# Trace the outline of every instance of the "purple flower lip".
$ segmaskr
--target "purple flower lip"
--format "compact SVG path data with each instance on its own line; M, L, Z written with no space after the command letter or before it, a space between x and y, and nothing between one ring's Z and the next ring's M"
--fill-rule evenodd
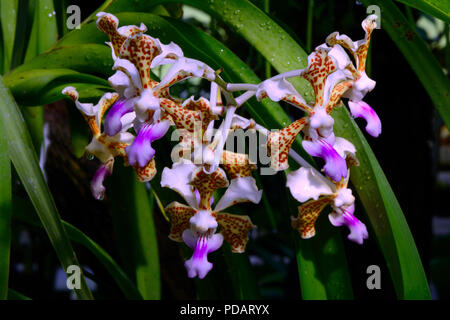
M214 265L207 260L207 255L211 252L215 251L222 245L223 239L221 234L210 235L210 232L199 235L196 235L192 230L188 229L183 232L183 239L186 244L194 250L194 252L190 260L185 261L185 266L188 273L188 278L193 278L197 276L202 279L210 272L213 266Z
M351 112L351 115L355 118L362 118L366 120L367 124L365 128L367 133L374 137L378 137L381 132L381 122L378 116L374 110L366 103L362 101L355 102L350 100L348 104Z
M359 244L362 244L364 240L368 238L368 234L366 226L353 215L354 209L354 205L349 206L351 207L345 208L341 207L339 208L342 214L337 213L336 210L331 214L329 215L329 219L333 226L342 226L344 225L348 227L350 231L350 233L347 238L350 240Z
M341 181L342 178L346 178L348 173L347 166L345 161L338 153L328 142L323 139L319 139L315 141L308 141L304 140L302 143L303 147L311 156L315 156L324 159L325 163L323 168L326 175L330 177L333 181L337 182Z
M122 130L122 125L121 118L126 114L134 111L134 106L132 100L128 99L121 99L114 103L105 117L104 129L106 134L109 136L114 136Z
M104 196L106 190L103 184L105 178L111 175L111 169L109 168L110 164L108 161L107 163L100 166L94 175L94 176L91 182L91 191L95 199L100 200L102 200Z
M129 146L125 148L128 158L129 164L133 166L137 165L140 167L145 167L148 163L155 155L155 151L151 145L152 142L159 139L163 137L167 131L170 125L170 121L162 121L155 124L143 124L139 131L138 135L135 139L133 143Z

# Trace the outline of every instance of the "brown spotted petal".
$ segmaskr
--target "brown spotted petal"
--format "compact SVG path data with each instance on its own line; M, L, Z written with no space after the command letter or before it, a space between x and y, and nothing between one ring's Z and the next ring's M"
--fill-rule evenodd
M122 132L113 136L109 136L103 133L97 137L93 137L92 141L90 143L86 148L86 151L95 156L103 163L107 162L111 157L122 156L126 156L125 152L125 148L130 145L134 141L134 136L130 133L126 132Z
M218 189L228 187L229 183L225 173L221 168L217 168L213 173L209 174L205 173L203 167L199 166L193 173L192 176L192 180L191 184L197 189L200 195L200 203L199 208L209 210L211 209L210 203L213 192Z
M133 168L136 172L138 181L142 182L146 182L152 180L156 174L157 172L155 161L155 157L150 160L145 167L141 167L138 165L134 165Z
M312 86L314 90L315 98L315 106L323 105L324 100L324 93L326 81L328 76L333 72L337 70L337 64L335 59L328 55L329 49L322 47L318 47L315 51L308 56L308 67L306 71L302 74L302 77L309 81Z
M138 69L143 89L151 88L152 83L150 77L150 66L153 59L156 56L160 53L160 51L154 38L144 34L136 34L127 38L122 46L119 51L119 58L128 60Z
M141 33L146 31L146 27L142 23L140 27L132 25L119 28L118 29L119 21L117 17L111 14L103 12L96 13L98 18L96 24L99 30L103 32L109 37L114 54L117 58L119 55L119 51L125 41L127 37L131 36L135 34Z
M315 234L315 223L319 215L326 205L330 204L333 200L333 196L327 196L319 198L318 200L311 200L302 205L298 207L298 218L292 218L292 227L296 229L299 233L301 237L305 239L313 237Z
M193 133L197 124L201 124L202 118L200 111L189 110L183 107L168 99L162 98L164 99L160 99L160 105L164 110L168 114L171 116L172 120L175 124L178 129L185 129Z
M67 96L74 101L75 104L84 117L89 126L94 137L98 137L101 133L101 124L103 116L108 109L118 100L119 96L117 93L105 93L96 105L89 103L80 103L78 99L79 99L79 95L77 91L74 87L67 87L62 90L62 94Z
M192 216L194 216L197 211L190 207L180 203L176 202L171 202L165 209L171 220L171 227L169 237L172 240L179 242L183 242L182 234L186 230L190 228L190 224L189 221Z
M282 100L291 104L295 106L308 113L312 112L312 109L303 98L292 85L292 84L282 77L281 78L277 76L266 80L259 84L256 92L256 96L259 101L267 97L273 101L279 102L278 101Z
M271 167L276 170L284 170L289 167L288 162L288 156L290 148L292 144L296 137L306 124L306 118L301 118L283 129L269 134L267 146L270 153L271 159Z
M329 99L326 105L326 111L329 115L332 112L335 107L340 105L341 103L341 99L345 92L352 87L352 81L349 80L338 83L332 90Z
M251 172L257 168L255 164L251 164L249 160L249 156L247 154L237 153L229 151L224 150L222 154L222 160L221 164L224 168L230 178L234 179L238 177L242 177L251 176Z
M214 114L211 108L210 102L206 99L202 97L197 100L195 100L193 96L183 102L182 107L189 110L198 111L201 113L202 127L202 131L204 132L205 131L207 126L211 123L211 121L219 119L218 115Z
M230 244L232 252L237 253L244 253L246 245L248 241L248 234L250 230L256 227L251 221L250 217L242 215L237 215L219 212L216 219L220 227L221 227L220 232L223 236L226 241Z
M215 81L215 73L213 69L206 64L198 60L193 59L184 57L178 57L175 62L171 67L158 85L155 89L155 92L159 93L158 92L167 88L180 81L190 77L200 77L211 81Z

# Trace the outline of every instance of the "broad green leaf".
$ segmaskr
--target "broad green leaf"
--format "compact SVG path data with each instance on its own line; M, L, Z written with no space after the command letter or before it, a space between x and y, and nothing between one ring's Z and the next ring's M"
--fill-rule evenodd
M109 89L109 83L104 79L90 75L77 72L70 69L36 69L14 74L5 79L5 84L11 91L21 105L30 106L41 104L46 104L60 100L64 97L60 91L71 83L89 83L105 89Z
M114 225L119 249L124 265L125 269L130 276L136 279L137 287L143 298L147 300L156 300L161 298L161 285L158 250L155 227L153 217L153 196L148 194L144 183L138 181L131 167L123 167L121 163L116 163L108 191L111 198Z
M62 221L63 225L67 232L68 237L73 241L80 244L86 248L97 258L114 280L122 291L127 299L132 299L139 300L143 298L133 283L126 274L108 253L94 241L80 230L66 221ZM17 206L14 211L12 217L15 221L19 221L25 223L35 226L42 227L42 223L37 218L34 214L33 208L29 208L30 205L28 201L18 198L15 203L20 203L21 207Z
M113 74L112 66L113 62L111 55L111 49L105 45L91 44L85 44L83 45L76 45L64 47L59 47L51 50L38 56L26 63L18 67L5 77L5 81L10 78L14 77L19 73L36 69L64 69L69 68L78 72L96 75L107 75L109 76Z
M1 1L0 6L0 20L2 37L3 57L3 67L5 72L9 70L11 64L13 53L15 35L18 12L18 0L11 0L7 1Z
M393 41L398 47L419 79L426 90L447 127L450 128L450 99L449 95L450 87L450 82L439 64L422 38L416 32L413 26L410 25L407 19L392 1L368 0L361 1L367 5L378 5L381 9L381 29L386 31ZM450 6L450 2L446 1L447 7Z
M8 285L10 262L11 230L11 174L10 161L7 142L3 127L0 127L0 300L6 300L8 293Z
M350 117L347 109L342 108L334 111L333 115L338 124L346 123L346 125L340 125L335 128L336 135L341 136L351 141L355 145L360 166L351 168L351 179L367 213L391 274L397 294L400 299L427 299L431 298L426 276L413 238L399 204L374 154L364 136L355 123Z
M440 19L447 23L450 23L450 2L447 0L395 0L417 9L425 13Z
M32 145L30 136L24 124L24 120L17 105L8 89L4 85L2 76L0 78L0 102L2 106L2 111L0 114L0 119L8 145L9 154L21 181L30 198L55 250L64 270L71 265L79 265L76 257L61 221L52 196L45 182L38 163L37 157ZM92 299L92 295L86 283L84 276L82 274L81 281L81 288L74 291L80 299Z

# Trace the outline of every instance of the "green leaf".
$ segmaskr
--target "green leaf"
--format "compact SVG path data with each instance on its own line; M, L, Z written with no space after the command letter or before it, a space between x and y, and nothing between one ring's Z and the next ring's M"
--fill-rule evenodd
M8 300L32 300L32 299L12 289L8 289Z
M89 237L80 230L66 221L62 221L63 225L67 232L69 238L73 241L80 244L89 250L103 265L122 291L127 299L141 300L142 297L132 281L128 277L126 274L114 260L105 250ZM19 199L14 203L22 205L15 208L13 215L14 220L29 224L34 226L43 227L42 224L34 214L33 208L29 208L30 204L27 200L17 198Z
M26 63L18 67L5 77L5 81L10 78L17 77L17 74L26 71L37 69L65 69L69 68L78 72L96 75L112 75L113 73L112 69L113 63L111 56L111 50L107 45L89 44L77 45L59 47L51 50L38 56Z
M26 106L33 106L39 104L48 104L60 100L65 97L60 91L71 83L87 83L94 84L96 88L102 88L108 91L109 85L107 81L101 78L81 73L68 69L36 69L14 74L5 79L5 84L11 91L19 104Z
M146 188L144 183L137 181L136 176L131 167L123 167L120 163L116 163L108 191L111 196L111 200L113 212L113 219L118 243L118 247L126 270L131 277L136 279L138 289L144 299L149 300L156 300L161 298L161 285L158 250L155 228L153 218L153 195L147 193Z
M399 204L374 154L364 136L356 124L350 117L346 108L334 110L333 116L336 122L335 130L336 136L341 136L351 141L355 145L360 166L351 168L351 179L367 213L391 274L397 294L400 299L427 299L431 298L426 276L413 238Z
M368 0L361 1L367 5L378 5L381 9L381 28L386 31L393 41L398 47L419 79L426 90L447 127L450 128L450 99L449 95L450 87L450 82L439 64L422 38L416 32L410 24L407 19L392 1ZM448 7L450 2L446 1Z
M395 0L417 9L425 13L440 19L449 24L450 22L450 2L447 0Z
M6 138L3 127L0 127L0 300L6 300L8 293L8 285L10 262L11 230L11 173L10 162Z
M24 120L17 105L8 89L4 85L2 76L0 79L0 102L2 106L2 111L0 117L8 145L9 154L21 181L31 200L45 228L64 270L71 265L79 265L76 257L61 221L52 196L45 182L38 163L37 157L32 145L30 136L24 124ZM80 299L92 299L92 295L86 283L84 276L82 274L81 281L81 289L74 291Z
M55 15L53 0L36 0L36 4L34 14L34 19L31 33L25 57L25 61L27 61L51 47L56 41L58 37L58 32L56 18L56 13Z
M11 64L13 53L15 35L17 18L18 14L18 0L10 0L8 1L2 1L0 4L0 20L2 37L3 43L3 66L5 73L9 70Z

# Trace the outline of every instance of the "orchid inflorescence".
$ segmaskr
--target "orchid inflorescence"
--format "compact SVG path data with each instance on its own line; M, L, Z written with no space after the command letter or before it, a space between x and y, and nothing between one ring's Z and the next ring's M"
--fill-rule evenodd
M336 226L346 225L350 230L349 239L360 244L368 237L367 228L354 215L354 197L348 185L351 166L357 166L356 149L350 141L334 135L332 110L343 105L342 98L347 98L352 117L363 117L367 121L366 132L375 137L381 133L381 123L373 109L361 99L374 88L375 82L367 77L365 70L366 57L372 32L376 26L376 15L369 16L361 23L365 33L364 39L354 42L347 36L334 32L308 56L308 67L277 75L258 84L234 84L225 82L216 71L203 62L185 57L180 47L172 42L167 45L146 34L145 24L119 27L119 21L114 15L102 12L97 14L97 27L109 37L115 73L108 80L115 92L104 94L97 105L79 102L79 93L72 87L64 88L63 93L72 99L85 118L94 136L85 151L101 160L101 164L90 183L94 198L103 199L105 192L104 179L113 173L114 157L121 156L125 165L133 167L140 182L148 182L156 175L155 152L151 142L162 138L172 125L182 132L177 148L183 156L173 158L172 168L164 168L161 177L161 185L179 193L187 203L172 202L165 209L171 220L170 239L187 244L194 251L192 257L184 263L189 277L204 278L212 267L206 256L221 246L224 240L229 243L232 251L238 253L244 252L248 239L248 233L255 227L248 216L222 212L229 207L242 202L260 203L262 195L251 172L257 168L245 153L236 153L225 149L225 143L230 133L237 129L255 129L267 135L272 168L278 171L288 169L288 155L300 156L290 149L297 135L303 132L303 148L309 155L324 159L323 175L300 158L301 168L287 174L287 185L293 197L303 204L298 207L298 216L292 219L292 225L304 239L315 235L315 222L323 208L330 204L333 210L329 217L331 223ZM304 111L305 115L279 131L269 131L253 121L236 114L238 108L254 95L259 100L268 98L274 101L284 101ZM204 78L212 84L209 98L190 98L183 100L170 96L170 86L191 77ZM310 83L314 91L314 102L308 103L286 79L299 76ZM170 65L169 69L159 82L151 78L151 70L162 65ZM227 188L217 202L213 197L215 190ZM238 91L246 91L237 98L232 94ZM220 125L216 131L213 125L222 118Z

